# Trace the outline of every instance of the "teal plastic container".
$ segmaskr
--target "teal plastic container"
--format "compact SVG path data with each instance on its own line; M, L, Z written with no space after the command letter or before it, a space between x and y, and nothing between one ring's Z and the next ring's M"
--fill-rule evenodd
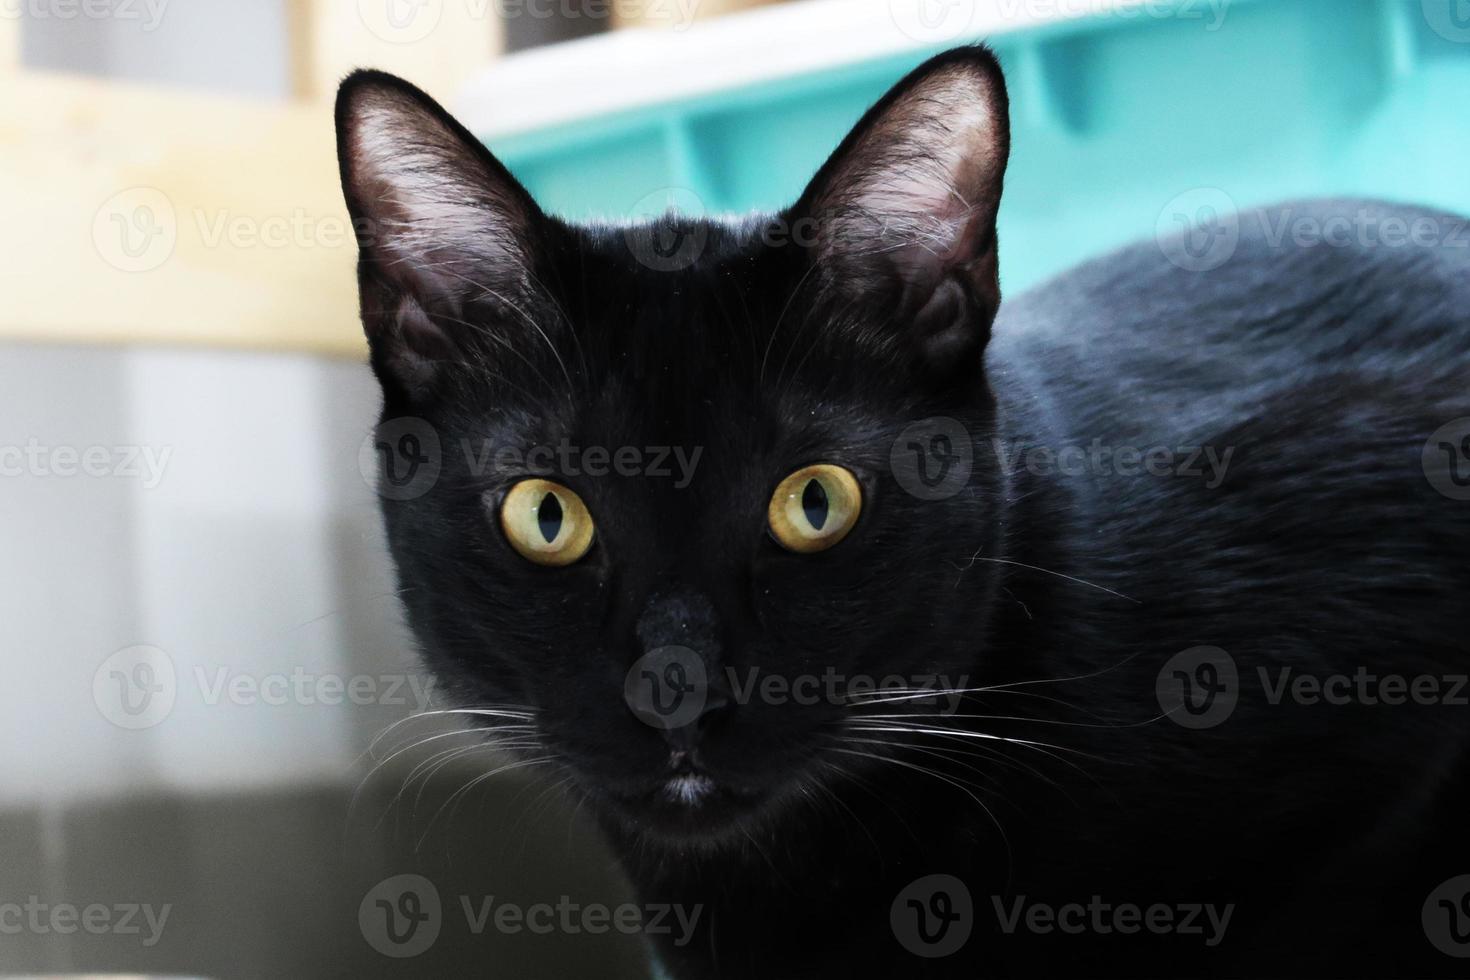
M1201 206L1245 208L1295 197L1338 195L1372 196L1470 213L1470 17L1462 0L1234 0L1223 7L1194 0L1173 0L1139 16L1102 15L989 39L1007 69L1012 96L1013 154L1001 216L1003 282L1007 290L1021 289L1093 255L1192 218ZM710 212L742 213L787 205L862 112L905 72L939 48L917 48L901 57L861 63L546 130L494 138L490 144L549 210L573 219L618 218L641 212L650 196L683 187Z

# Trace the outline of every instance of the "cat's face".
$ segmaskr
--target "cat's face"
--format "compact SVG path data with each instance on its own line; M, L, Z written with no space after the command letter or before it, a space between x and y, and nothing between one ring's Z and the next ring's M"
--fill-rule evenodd
M981 356L997 303L994 221L1007 145L1003 86L989 54L971 49L938 58L905 81L859 125L793 208L774 217L723 224L670 218L640 228L577 228L547 217L483 149L420 93L386 76L360 73L346 82L337 108L344 183L360 233L363 316L386 402L380 432L387 481L428 452L434 477L385 487L384 514L410 620L430 663L462 705L509 708L481 717L555 759L610 813L655 833L714 836L770 813L807 782L862 765L853 712L879 705L883 689L963 686L981 654L987 611L966 556L995 547L1001 480L978 453L968 481L930 494L892 461L916 432L933 449L931 418L956 419L965 438L984 442L992 421ZM928 699L882 701L885 711L936 710Z

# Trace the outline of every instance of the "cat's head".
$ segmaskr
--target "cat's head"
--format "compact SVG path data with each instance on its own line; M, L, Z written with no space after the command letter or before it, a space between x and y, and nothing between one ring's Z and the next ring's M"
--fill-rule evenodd
M882 683L887 713L936 709L927 699L902 700L895 689L962 685L984 655L988 573L965 560L998 541L1001 476L971 449L989 438L993 408L982 357L999 301L995 224L1010 139L1001 71L988 51L968 47L934 58L902 81L858 123L792 207L778 214L722 222L670 215L639 225L574 226L547 215L479 142L420 91L388 75L362 71L345 81L336 106L342 181L359 236L362 317L385 400L379 431L385 521L412 626L431 666L463 706L513 706L483 722L505 725L569 768L606 811L655 832L713 837L774 812L802 784L865 763L848 723ZM960 484L930 493L946 459L903 459L934 448L974 459Z

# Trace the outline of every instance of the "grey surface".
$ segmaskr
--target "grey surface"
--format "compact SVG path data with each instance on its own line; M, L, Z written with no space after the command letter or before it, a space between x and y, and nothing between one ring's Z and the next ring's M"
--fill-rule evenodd
M26 67L82 73L131 81L156 82L257 96L285 98L291 86L286 27L286 0L129 0L91 0L47 3L21 2L21 58ZM95 14L83 13L90 6Z
M398 761L371 775L357 811L348 812L352 791L372 768L363 756L374 736L413 712L413 704L210 703L191 679L196 668L259 679L301 668L346 677L410 676L416 669L382 543L373 492L358 470L358 453L378 408L376 385L361 364L292 356L0 345L0 447L171 447L174 456L156 487L118 476L0 475L5 547L0 547L0 653L10 693L0 732L0 927L17 921L7 907L136 903L171 908L157 945L144 947L141 935L31 927L0 930L0 974L124 971L227 978L336 976L633 977L647 975L640 941L627 935L471 933L458 898L615 904L628 898L591 825L544 780L497 775L449 804L456 790L506 759L478 750L396 797L413 767L442 747L475 745L463 735L411 748L409 736L439 733L434 717L407 722L383 744L407 749ZM409 871L427 876L444 898L444 926L432 948L410 959L390 959L371 948L358 924L358 906L375 883ZM119 726L99 705L93 683L112 652L134 644L157 645L176 663L180 690L172 713L143 730Z

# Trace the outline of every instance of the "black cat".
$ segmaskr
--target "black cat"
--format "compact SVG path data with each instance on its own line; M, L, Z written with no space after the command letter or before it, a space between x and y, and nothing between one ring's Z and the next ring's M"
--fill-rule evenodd
M786 212L731 224L671 216L636 227L577 227L548 216L469 133L411 85L374 71L350 76L336 106L342 179L359 234L362 315L383 392L384 517L410 620L430 666L491 731L512 723L523 752L573 773L644 899L699 908L695 941L656 948L673 978L1465 975L1470 945L1470 790L1470 604L1470 237L1461 218L1356 200L1303 203L1240 215L1093 262L1001 307L995 220L1010 143L1003 75L988 51L969 47L932 58L875 105Z

